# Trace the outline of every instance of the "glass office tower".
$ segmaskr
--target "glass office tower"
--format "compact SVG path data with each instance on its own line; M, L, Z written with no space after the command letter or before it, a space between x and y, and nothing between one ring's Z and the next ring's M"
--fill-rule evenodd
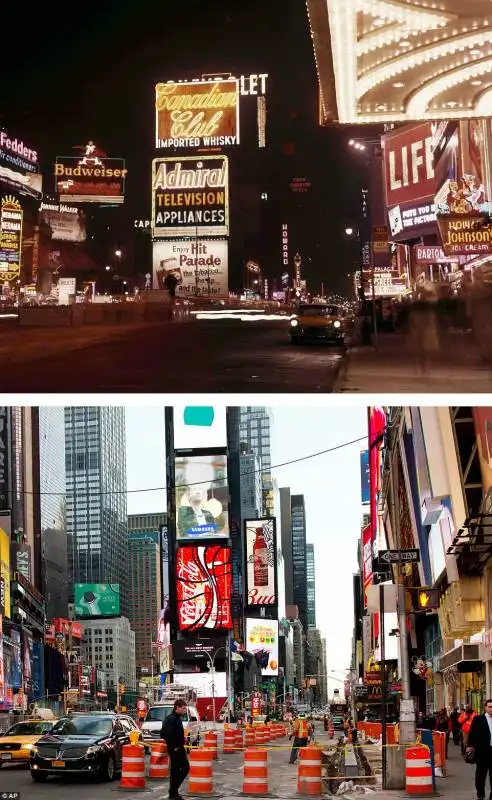
M314 545L309 542L306 546L307 581L307 615L308 629L316 629L316 611L315 588L315 570L314 549Z
M240 441L242 446L246 445L244 452L252 453L257 456L261 470L262 494L262 504L261 515L272 515L274 502L271 469L271 433L273 417L270 409L263 407L240 407Z

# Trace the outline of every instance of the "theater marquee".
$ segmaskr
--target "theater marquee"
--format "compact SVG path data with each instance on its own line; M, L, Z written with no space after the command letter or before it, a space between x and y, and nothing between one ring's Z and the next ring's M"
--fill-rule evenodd
M156 148L208 148L233 146L239 144L239 115L240 95L238 82L235 78L216 82L198 81L179 83L160 83L155 86L156 132Z
M229 182L228 159L225 155L214 156L175 158L158 158L153 161L152 178L152 225L154 237L178 238L184 236L207 237L218 237L227 236L229 232Z

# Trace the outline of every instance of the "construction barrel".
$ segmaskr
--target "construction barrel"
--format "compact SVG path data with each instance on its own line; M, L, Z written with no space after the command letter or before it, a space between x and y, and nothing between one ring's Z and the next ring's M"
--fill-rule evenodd
M297 791L299 795L320 796L322 792L322 762L321 751L315 747L307 747L299 749L299 757L297 779Z
M190 751L189 756L189 760L190 768L188 784L188 790L190 794L201 795L209 795L213 794L213 752L204 748L198 748Z
M139 744L125 744L122 749L123 754L122 761L121 779L118 789L125 791L142 791L146 789L145 760L145 748Z
M418 745L408 748L406 751L405 777L407 794L412 795L426 795L433 794L433 783L432 766L430 750L426 745Z
M167 752L167 746L165 742L152 742L151 747L149 770L148 776L150 780L161 780L169 778L169 760Z
M266 749L246 749L244 753L244 766L243 789L243 794L265 796L268 792L268 757Z

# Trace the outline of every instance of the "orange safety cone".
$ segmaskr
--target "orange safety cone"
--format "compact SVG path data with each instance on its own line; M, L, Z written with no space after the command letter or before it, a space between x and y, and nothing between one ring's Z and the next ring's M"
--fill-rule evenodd
M405 772L406 790L407 794L417 796L433 795L434 793L432 766L429 747L425 745L417 745L406 750L406 759Z
M188 791L190 794L203 795L213 795L213 752L204 748L199 748L190 751L189 756L189 760L190 768L188 784Z
M122 749L123 754L122 763L121 779L118 789L124 791L144 791L146 788L145 765L145 748L139 744L125 744Z
M151 745L151 751L149 768L149 772L148 776L149 780L161 780L169 778L169 760L167 752L167 746L165 742L153 742Z
M244 755L243 795L257 795L264 796L268 794L268 755L266 749L246 749Z
M223 753L236 753L236 731L232 729L228 728L224 730L224 736Z
M318 748L312 747L300 748L297 778L297 791L299 795L320 796L322 793L322 765L321 752Z
M218 759L218 734L214 731L206 731L204 737L204 747L209 750L213 753L213 759L216 760Z

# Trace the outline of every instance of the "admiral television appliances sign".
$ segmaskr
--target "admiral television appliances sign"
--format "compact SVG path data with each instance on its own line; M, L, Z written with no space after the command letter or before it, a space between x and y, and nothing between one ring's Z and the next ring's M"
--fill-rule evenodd
M177 158L161 158L153 160L152 181L152 222L154 237L209 236L227 236L229 232L229 179L228 158L222 155L212 156Z

